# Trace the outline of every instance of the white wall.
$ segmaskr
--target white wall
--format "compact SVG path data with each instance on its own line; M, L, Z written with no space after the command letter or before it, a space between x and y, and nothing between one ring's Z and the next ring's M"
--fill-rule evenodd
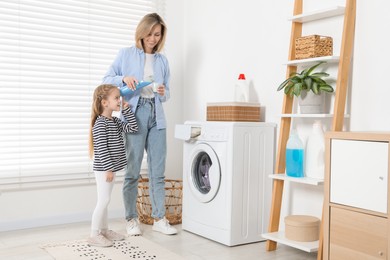
M390 38L387 32L390 21L390 17L387 11L390 7L390 2L385 0L367 1L359 0L357 4L357 15L355 41L352 84L351 111L351 130L362 131L390 131L390 121L389 117L390 111L390 102L387 100L390 95L390 87L388 87L386 77L389 72L389 67L387 63L390 57L390 50L388 46Z
M36 187L23 188L22 186L11 191L0 191L0 203L1 207L0 216L0 232L3 231L28 228L38 226L43 226L75 222L90 221L96 202L96 186L93 183L84 185L67 185L48 188ZM117 183L112 194L112 199L109 208L109 217L114 217L118 218L124 216L121 188L121 184Z
M169 30L165 53L169 58L171 69L171 100L164 105L166 110L168 123L168 153L166 174L168 178L182 178L182 142L174 138L174 126L187 120L206 120L206 102L232 101L234 94L234 83L239 73L244 73L251 84L251 101L260 102L265 112L265 121L279 123L283 95L275 90L280 82L285 78L286 68L283 64L287 58L291 23L286 20L292 15L293 1L289 0L269 1L235 0L165 0L163 8ZM385 100L390 94L390 88L386 86L387 60L390 56L388 45L389 39L386 26L390 23L390 16L386 14L390 7L390 2L384 0L368 1L358 0L353 70L351 82L351 101L348 108L351 112L350 129L354 131L390 131L390 121L388 117L390 110L390 103ZM96 197L96 193L93 185L8 192L0 192L0 230L14 229L41 225L90 220ZM284 214L296 213L320 215L322 203L322 187L301 186L288 188L283 204ZM110 214L114 217L123 217L123 207L121 190L122 184L118 183L115 187L110 206ZM304 0L305 9L310 10L345 3L341 0L320 1L316 0ZM312 200L301 200L309 194ZM341 40L335 38L335 45ZM321 27L324 32L329 28Z
M173 37L184 37L184 81L182 86L183 114L182 121L191 120L206 120L206 112L207 102L221 102L232 101L234 94L234 83L239 73L245 73L251 84L251 101L260 102L262 107L266 109L265 121L279 123L279 114L281 110L283 95L275 90L285 77L286 67L282 64L287 60L291 23L286 19L292 16L293 0L268 1L198 0L187 0L184 6L184 26L182 34ZM355 43L349 92L350 94L346 110L351 114L351 119L346 121L346 129L353 131L390 131L390 121L388 117L390 110L390 102L384 101L390 94L390 88L386 87L384 77L388 68L386 63L390 55L387 45L389 37L386 31L390 18L386 13L390 6L390 2L383 0L369 1L357 0L357 9ZM322 186L315 187L303 185L287 184L284 195L283 206L283 214L312 214L321 217L322 203ZM338 55L341 42L342 17L329 19L324 25L317 24L304 27L303 33L307 35L314 33L326 35L334 35L334 53ZM345 0L320 1L316 0L304 0L304 12L339 5L345 5ZM305 141L312 121L298 120L304 127L298 126ZM182 0L167 0L174 5ZM326 121L325 125L329 130L331 121ZM330 68L330 72L335 74L335 69Z

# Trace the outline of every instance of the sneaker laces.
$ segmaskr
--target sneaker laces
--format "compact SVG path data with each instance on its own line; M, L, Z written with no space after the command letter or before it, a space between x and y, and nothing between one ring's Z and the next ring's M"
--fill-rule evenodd
M170 228L170 225L168 220L164 217L164 218L159 221L162 221L163 224L161 225L164 226L166 228Z
M108 237L117 237L121 235L111 230L107 230L103 235L107 238Z
M139 225L138 220L139 219L132 219L128 221L127 222L128 226L131 226L129 227L133 228Z
M100 234L95 237L97 241L98 240L99 242L103 242L106 243L108 239L101 233L98 233Z
M105 241L106 239L106 237L101 233L100 233L95 237L99 240L101 240Z

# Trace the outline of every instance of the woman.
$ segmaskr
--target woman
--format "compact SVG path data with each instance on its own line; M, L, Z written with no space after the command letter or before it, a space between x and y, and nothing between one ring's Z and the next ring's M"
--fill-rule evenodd
M167 146L166 141L166 123L162 103L168 100L170 95L169 88L169 82L170 72L167 58L159 52L163 49L166 37L167 29L165 24L161 17L154 12L143 17L136 29L135 38L136 46L121 49L102 81L122 87L126 85L132 90L130 95L125 96L134 112L140 130L135 134L126 134L126 151L128 160L123 190L127 234L132 235L142 235L136 208L137 189L141 166L145 149L147 153L147 157L149 177L149 193L152 206L152 215L154 219L153 230L166 234L176 234L177 230L171 226L165 216L165 166ZM154 81L150 85L136 90L136 85L141 81ZM153 86L157 87L154 93Z

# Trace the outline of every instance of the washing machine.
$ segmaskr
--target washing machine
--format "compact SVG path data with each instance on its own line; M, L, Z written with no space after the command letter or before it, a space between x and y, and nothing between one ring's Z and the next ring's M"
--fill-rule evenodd
M274 165L275 135L276 125L271 123L251 122L201 122L189 121L182 125L176 126L175 133L176 138L184 139L183 152L183 189L182 212L182 229L229 246L233 246L265 240L261 235L267 231L270 210L272 182L268 175L273 173Z

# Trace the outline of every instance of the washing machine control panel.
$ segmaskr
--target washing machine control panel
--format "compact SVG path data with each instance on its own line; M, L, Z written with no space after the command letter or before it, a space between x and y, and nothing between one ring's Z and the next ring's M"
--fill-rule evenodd
M207 141L227 141L228 139L229 129L225 127L207 126L203 125L201 129L201 135L197 138L198 140Z

